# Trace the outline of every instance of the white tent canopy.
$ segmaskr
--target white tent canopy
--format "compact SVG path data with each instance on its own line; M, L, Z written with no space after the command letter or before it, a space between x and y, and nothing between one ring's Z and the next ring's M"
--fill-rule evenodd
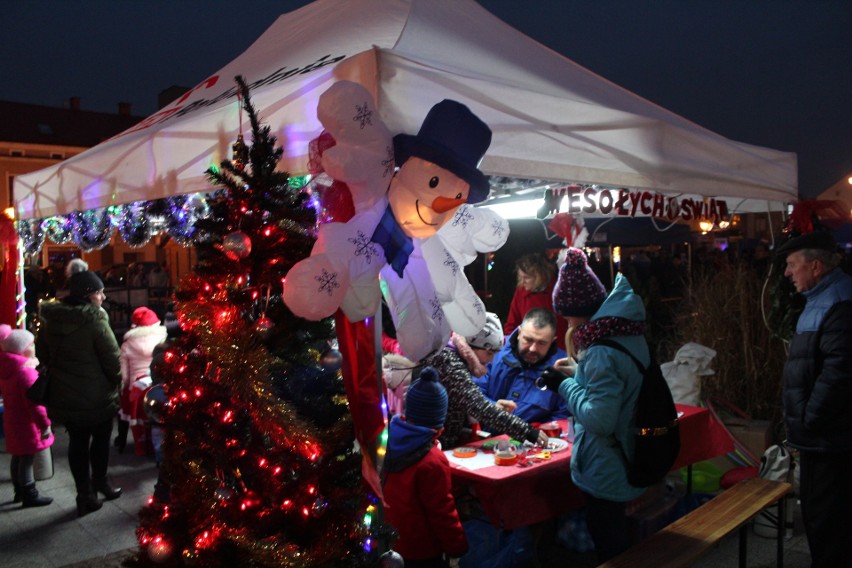
M472 0L347 0L320 0L280 17L247 51L179 99L133 128L70 159L15 179L17 217L35 218L178 194L211 190L203 171L230 156L230 147L239 132L250 128L240 113L234 77L241 74L251 86L252 100L263 122L271 126L286 151L281 167L293 175L306 173L308 142L322 131L315 114L318 97L337 79L358 81L374 94L381 116L392 132L416 133L429 108L446 97L464 103L493 129L493 140L480 168L489 175L593 184L728 199L730 208L740 211L776 209L797 198L796 155L732 141L700 127L601 78L503 23Z

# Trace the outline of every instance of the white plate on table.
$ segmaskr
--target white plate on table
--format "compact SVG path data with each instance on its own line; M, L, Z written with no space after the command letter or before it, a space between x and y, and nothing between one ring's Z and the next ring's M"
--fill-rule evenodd
M558 452L564 450L569 447L569 443L565 440L561 438L550 437L546 448L541 449L552 452Z

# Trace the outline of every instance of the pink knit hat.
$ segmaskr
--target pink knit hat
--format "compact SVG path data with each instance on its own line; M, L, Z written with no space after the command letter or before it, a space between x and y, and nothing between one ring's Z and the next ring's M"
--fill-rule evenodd
M8 337L12 330L11 326L7 324L0 324L0 341L4 340L7 336Z
M569 248L566 255L566 259L560 270L558 278L554 288L552 297L554 309L558 314L567 317L591 317L600 307L607 295L606 291L603 285L588 265L586 255L581 249Z

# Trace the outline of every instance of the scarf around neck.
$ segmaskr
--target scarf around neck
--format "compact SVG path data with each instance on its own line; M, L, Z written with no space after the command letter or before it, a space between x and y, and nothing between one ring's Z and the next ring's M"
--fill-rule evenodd
M578 325L573 335L574 345L578 351L582 351L600 339L607 337L626 336L636 336L644 334L644 322L630 320L620 317L610 316L591 321Z

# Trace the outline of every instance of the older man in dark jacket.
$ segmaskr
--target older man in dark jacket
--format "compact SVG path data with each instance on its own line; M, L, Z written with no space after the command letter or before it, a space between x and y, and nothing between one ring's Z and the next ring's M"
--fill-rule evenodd
M785 274L806 299L806 305L798 320L784 370L784 412L789 444L800 451L800 493L803 519L811 553L813 567L832 567L848 565L848 541L852 533L852 484L848 481L852 468L852 345L852 278L841 270L834 240L829 233L813 232L790 240L779 248L777 254L786 256Z

